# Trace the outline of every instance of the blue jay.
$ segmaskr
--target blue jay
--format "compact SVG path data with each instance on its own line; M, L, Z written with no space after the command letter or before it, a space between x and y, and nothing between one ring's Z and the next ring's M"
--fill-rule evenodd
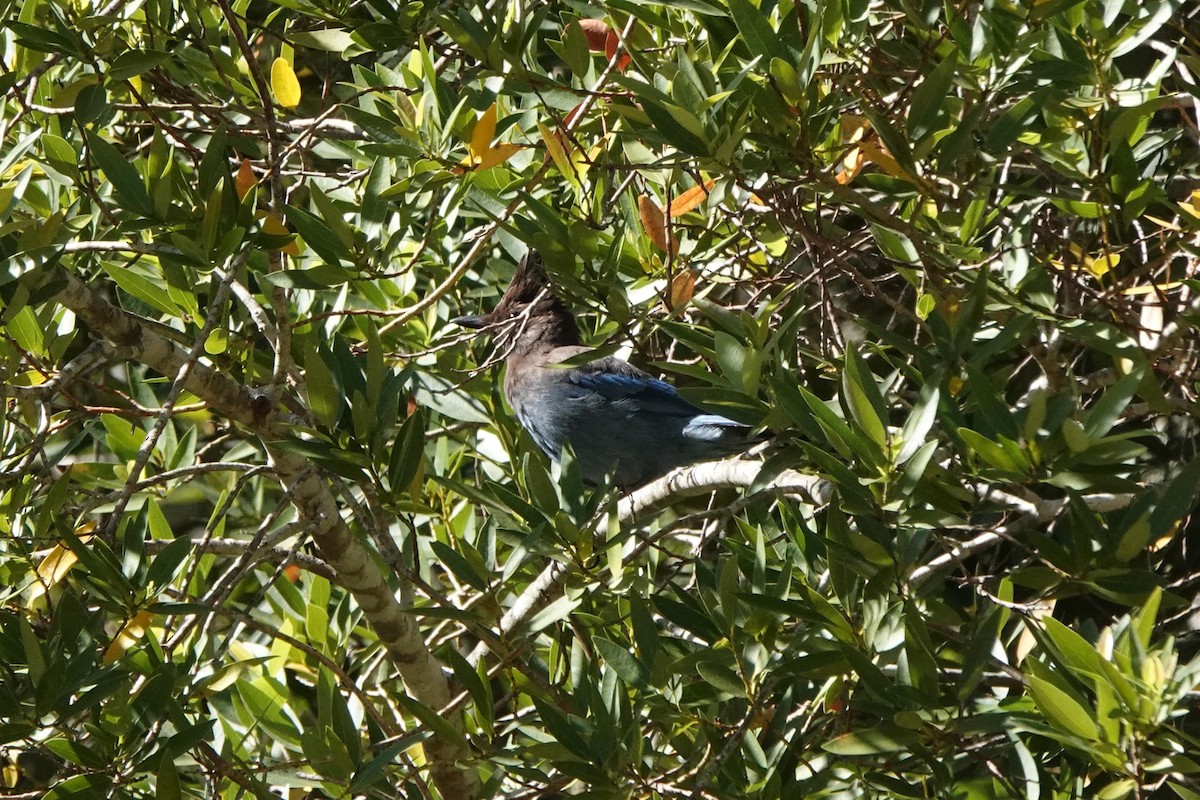
M451 322L470 329L496 328L497 347L507 364L503 393L518 419L542 450L558 461L564 443L570 442L585 481L600 485L611 472L615 484L622 489L637 487L683 465L739 453L757 442L749 426L700 409L680 397L672 385L612 356L569 367L554 366L590 349L581 345L579 330L569 309L552 291L539 255L531 249L519 265L497 307L488 314L456 317Z

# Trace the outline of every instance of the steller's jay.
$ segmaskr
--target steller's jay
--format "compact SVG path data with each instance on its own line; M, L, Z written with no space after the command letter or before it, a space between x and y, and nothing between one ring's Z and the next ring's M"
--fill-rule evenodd
M611 356L570 367L554 366L590 349L581 345L579 330L568 307L553 293L539 255L531 249L519 265L497 307L489 314L458 317L450 321L470 329L497 328L497 352L503 352L507 367L503 390L520 423L551 458L558 461L564 442L570 442L585 481L598 485L612 472L616 486L630 489L663 475L677 467L741 452L760 440L750 436L751 427L719 415L707 413L681 398L671 384L654 378L624 361Z

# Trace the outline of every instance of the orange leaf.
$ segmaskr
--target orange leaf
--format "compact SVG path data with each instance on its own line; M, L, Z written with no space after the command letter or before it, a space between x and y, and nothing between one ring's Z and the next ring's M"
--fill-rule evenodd
M567 115L564 120L564 126L569 129L574 127L576 118L581 115L584 103L580 102Z
M694 186L678 196L670 203L669 212L672 217L679 216L696 208L704 202L708 195L709 191L714 184L714 180L709 180L700 185Z
M644 229L655 246L669 255L675 252L677 248L677 242L673 236L668 239L663 212L652 198L646 195L640 195L638 199L639 214Z
M608 25L600 19L579 19L579 24L585 35L590 50L599 52L606 50L606 43L611 31Z
M154 616L149 611L140 611L124 625L105 652L102 663L111 664L120 659L125 652L142 640Z
M235 178L235 188L239 200L243 200L246 196L256 184L257 180L250 163L248 159L242 159L241 163Z
M695 272L688 268L676 274L671 280L667 298L667 305L670 310L675 310L687 304L691 299L694 293L696 279Z
M619 37L616 31L610 29L605 41L605 54L607 59L611 62L618 50L620 43ZM631 56L627 53L623 53L618 61L616 65L617 70L623 72L627 67L631 61Z

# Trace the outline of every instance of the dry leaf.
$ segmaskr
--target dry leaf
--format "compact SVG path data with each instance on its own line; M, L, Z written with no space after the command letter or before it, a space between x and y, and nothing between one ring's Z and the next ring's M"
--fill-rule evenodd
M652 198L646 195L640 195L638 199L639 213L643 227L656 247L670 255L676 251L678 243L673 235L668 239L663 212Z
M685 305L690 301L694 294L696 278L694 270L688 269L676 274L670 282L667 299L668 308L673 311Z
M700 206L706 199L710 190L714 184L714 180L708 180L703 184L692 187L675 198L670 204L669 212L672 217L678 216L688 212Z
M271 72L271 80L272 90L276 97L278 103L285 108L295 108L301 100L301 88L292 66L286 59L279 57L273 62Z
M575 127L576 120L582 113L584 106L584 102L579 102L564 119L564 125L566 129L571 129Z
M242 159L235 178L235 188L239 200L243 200L256 184L257 180L250 163L248 159Z

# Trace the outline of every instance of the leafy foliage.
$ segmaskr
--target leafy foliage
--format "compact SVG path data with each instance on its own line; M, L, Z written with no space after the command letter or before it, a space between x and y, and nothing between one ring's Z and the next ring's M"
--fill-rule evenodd
M1198 797L1195 504L1198 492L1195 331L1200 250L1200 15L1182 0L1050 0L953 4L891 0L544 3L251 2L31 0L0 5L0 324L5 406L0 435L0 740L6 788L43 797L446 796L456 772L479 797ZM504 409L490 352L446 323L459 313L490 308L526 246L540 250L592 343L672 378L691 399L776 432L758 467L705 496L661 498L636 512L603 487L585 487L569 455L552 467ZM364 599L376 564L419 629L416 649ZM447 705L393 679L431 654L452 681ZM316 486L334 498L351 535L331 546L336 513L314 512ZM820 476L822 491L796 492L797 471Z

